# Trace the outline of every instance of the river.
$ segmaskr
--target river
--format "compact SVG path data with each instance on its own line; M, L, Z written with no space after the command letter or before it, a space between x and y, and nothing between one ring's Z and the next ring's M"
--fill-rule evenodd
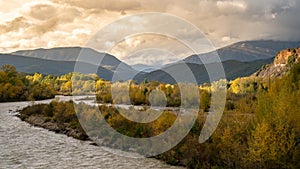
M14 102L12 103L0 103L0 168L100 168L127 169L143 168L147 169L164 168L180 168L165 164L164 162L155 159L145 158L136 158L137 154L126 153L104 147L95 146L91 145L89 141L82 141L46 130L41 128L34 127L27 123L22 121L17 117L15 115L17 109L33 104L32 102ZM36 103L49 103L50 100L34 102Z

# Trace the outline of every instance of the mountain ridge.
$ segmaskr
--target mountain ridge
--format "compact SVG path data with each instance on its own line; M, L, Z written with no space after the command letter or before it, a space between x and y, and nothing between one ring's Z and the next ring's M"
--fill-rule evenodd
M87 69L81 69L87 73L95 73L99 75L99 77L100 77L106 80L111 80L112 76L113 76L113 72L100 66L99 67L95 67L95 65L93 65L86 63L70 61L58 61L41 59L15 55L4 54L0 54L0 65L8 64L16 67L17 71L22 72L28 74L32 74L37 72L40 73L47 75L61 75L69 73L74 71L74 68L75 64L81 65L82 67ZM90 72L91 68L95 68L93 69L98 71L96 72Z
M263 40L257 40L255 41L243 41L239 42L220 48L215 51L197 55L192 55L182 60L183 62L188 63L192 63L203 64L200 58L205 58L218 55L219 56L221 61L232 60L236 60L244 62L267 59L274 57L277 53L279 51L289 48L293 48L299 46L300 46L300 41L285 41Z
M97 65L98 62L101 61L100 66L101 66L112 71L116 71L116 69L121 69L125 71L134 71L134 69L114 56L107 53L102 53L95 50L91 48L80 47L76 46L77 47L60 47L47 49L43 48L41 48L30 50L22 50L10 53L10 54L15 55L29 57L38 58L47 60L66 61L78 61L85 62L90 64Z

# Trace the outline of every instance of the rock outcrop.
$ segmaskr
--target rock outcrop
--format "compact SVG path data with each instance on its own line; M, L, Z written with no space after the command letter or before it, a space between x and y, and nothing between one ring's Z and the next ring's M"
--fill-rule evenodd
M283 50L278 53L274 59L274 62L271 64L263 66L263 67L252 75L252 76L261 77L265 79L267 78L280 77L290 70L291 66L296 63L300 61L300 47L296 48L295 48Z

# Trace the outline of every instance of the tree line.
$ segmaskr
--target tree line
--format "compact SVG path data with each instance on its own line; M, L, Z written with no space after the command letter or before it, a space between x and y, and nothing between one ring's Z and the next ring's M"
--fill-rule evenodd
M38 100L52 98L54 97L55 93L54 89L50 86L46 84L43 84L27 79L25 74L19 73L17 72L15 67L14 66L6 65L2 65L1 69L0 70L0 102L14 101L33 100Z

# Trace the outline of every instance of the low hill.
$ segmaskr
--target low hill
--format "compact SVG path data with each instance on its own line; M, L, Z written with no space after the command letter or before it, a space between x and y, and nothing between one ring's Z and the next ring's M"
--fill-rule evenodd
M61 75L69 73L74 71L74 67L76 62L72 61L57 61L41 59L14 55L0 54L0 65L7 64L12 65L16 67L17 71L30 74L37 72L44 74L48 74ZM107 69L100 66L97 70L97 74L102 78L110 81L113 74L113 72ZM90 64L82 62L80 62L76 63L81 65L80 66L86 68L81 70L83 71L81 72L90 73L94 73L96 72L91 72L92 68L96 69L95 65Z
M76 47L60 47L56 48L46 49L39 48L41 49L29 50L24 50L13 52L12 55L16 55L29 57L42 59L60 61L77 61L78 59L79 54L81 59L79 61L97 65L100 59L101 61L100 66L112 71L116 71L117 68L120 71L135 71L135 70L125 63L122 62L114 56L111 55L106 53L101 53L93 49L88 48Z
M182 76L187 76L182 72L177 71L181 70L182 66L187 65L189 68L193 73L198 84L203 84L201 83L210 82L209 77L205 67L203 64L187 63L188 64L183 63L179 63L177 64L171 65L167 67L162 68L161 70L157 70L149 73L145 73L145 72L138 74L135 78L136 81L140 82L146 79L149 81L157 81L167 83L176 83L176 81L168 74L166 72L182 73ZM224 60L223 65L227 80L232 80L238 77L248 76L252 74L259 69L264 65L269 63L272 62L273 58L270 59L253 61L251 62L242 62L234 60L225 61ZM214 66L215 62L211 64L207 66ZM219 79L214 79L217 80Z

